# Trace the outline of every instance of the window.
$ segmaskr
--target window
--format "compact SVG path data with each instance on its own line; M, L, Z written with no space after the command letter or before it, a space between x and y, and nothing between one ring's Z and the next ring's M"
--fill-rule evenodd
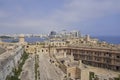
M116 58L120 58L119 54L118 56L117 54Z
M116 70L119 70L119 68L120 67L116 66Z
M109 58L110 57L113 55L109 54Z
M71 75L71 73L68 73L69 78Z
M63 60L61 61L62 65L65 61Z
M44 52L44 50L41 51Z

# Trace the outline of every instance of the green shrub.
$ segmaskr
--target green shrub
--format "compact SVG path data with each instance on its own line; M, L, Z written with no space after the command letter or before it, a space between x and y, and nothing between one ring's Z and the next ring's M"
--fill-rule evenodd
M94 72L89 72L89 80L93 80L91 79L94 78Z
M28 54L25 52L24 52L21 58L21 62L19 63L18 68L14 68L13 70L14 76L9 76L5 79L8 80L21 80L18 78L21 72L22 72L22 68L25 62L28 57Z

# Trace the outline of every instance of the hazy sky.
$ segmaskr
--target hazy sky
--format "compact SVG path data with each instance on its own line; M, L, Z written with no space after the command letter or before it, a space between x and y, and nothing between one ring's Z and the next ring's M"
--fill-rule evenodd
M120 36L120 0L0 0L0 33L47 33L51 31L52 30L60 31L63 30L80 30L82 34L101 35L105 35Z

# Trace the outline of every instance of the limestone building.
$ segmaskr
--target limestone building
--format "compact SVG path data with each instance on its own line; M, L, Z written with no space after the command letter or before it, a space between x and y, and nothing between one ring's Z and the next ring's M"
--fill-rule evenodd
M57 53L60 53L65 51L67 54L67 55L71 55L71 53L73 53L74 59L77 60L83 60L81 61L85 64L91 65L97 67L106 68L111 70L120 71L120 54L119 50L104 49L91 48L87 48L86 46L86 48L82 47L75 48L69 47L65 47L63 48L59 48L57 49Z
M56 40L58 41L46 41L45 44L46 47L50 46L51 47L59 47L66 46L66 42L64 41L60 41Z
M25 38L24 34L20 34L19 37L19 42L20 44L24 44L25 43L25 39L23 38Z
M66 73L68 79L69 78L70 78L74 80L74 79L87 80L114 80L115 78L119 78L120 72L119 74L120 68L119 70L120 64L118 56L119 58L119 51L115 50L117 51L112 51L100 49L84 48L79 48L81 47L77 48L67 47L63 47L61 48L57 48L56 54L55 54L57 59L59 63L60 68ZM71 62L71 58L68 56L70 56L73 55L74 57L72 61ZM76 64L76 61L78 61L80 60L81 60L80 65L78 65L78 62Z

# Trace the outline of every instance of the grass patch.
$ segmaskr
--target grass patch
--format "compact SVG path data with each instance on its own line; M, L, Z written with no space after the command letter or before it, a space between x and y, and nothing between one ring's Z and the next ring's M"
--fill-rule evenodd
M89 80L93 80L94 76L94 72L89 72Z
M13 74L15 75L11 76L7 76L6 80L21 80L17 77L19 77L21 72L22 72L22 68L24 64L28 57L28 54L25 52L24 52L20 60L21 60L18 67L13 69Z
M37 55L35 55L35 80L37 80L39 78L40 79L39 75L40 77L40 74L38 69L39 65L38 63L39 59L39 56Z

